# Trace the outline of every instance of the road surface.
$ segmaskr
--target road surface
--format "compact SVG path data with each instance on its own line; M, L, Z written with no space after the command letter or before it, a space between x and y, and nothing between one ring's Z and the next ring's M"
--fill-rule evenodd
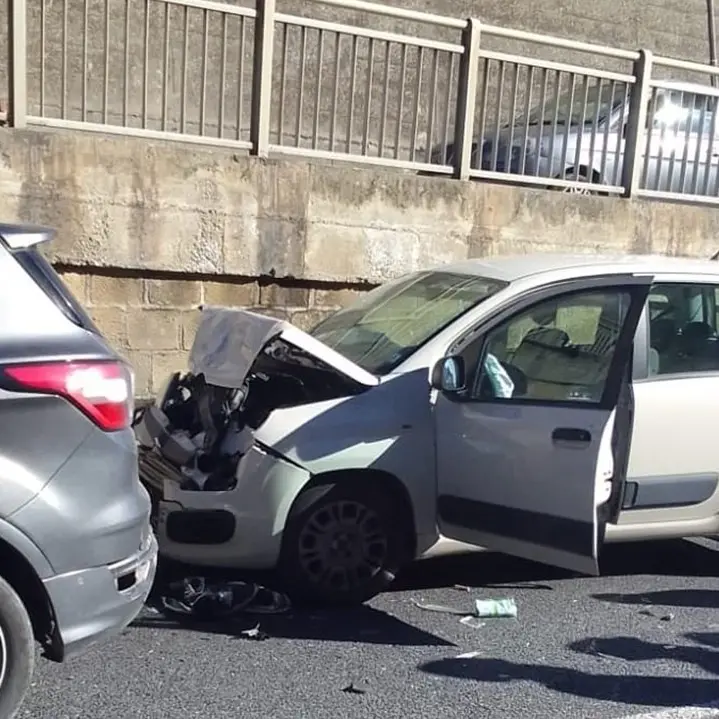
M34 719L130 719L233 719L249 717L280 719L406 719L532 718L611 719L639 715L651 719L705 719L719 715L719 683L719 543L702 539L608 548L601 578L586 578L493 554L440 558L420 563L399 580L398 588L357 609L341 611L302 611L286 617L263 618L261 626L271 638L252 642L238 633L255 622L237 626L183 628L157 614L145 613L121 636L62 666L41 662L23 717ZM417 608L415 600L470 610L473 598L514 597L520 610L517 620L494 620L477 629L466 625L458 617ZM352 684L358 692L345 691Z

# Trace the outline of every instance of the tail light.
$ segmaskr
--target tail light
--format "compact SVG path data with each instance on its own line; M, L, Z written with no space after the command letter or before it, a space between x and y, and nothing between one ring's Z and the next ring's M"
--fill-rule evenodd
M13 380L17 390L58 395L72 403L100 428L107 432L120 430L129 427L131 423L134 403L133 390L133 376L129 367L121 362L97 361L72 361L9 366L3 369L5 375Z

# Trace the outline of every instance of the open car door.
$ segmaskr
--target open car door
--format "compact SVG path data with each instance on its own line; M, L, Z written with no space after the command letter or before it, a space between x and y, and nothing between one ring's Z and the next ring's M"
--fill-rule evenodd
M526 293L457 342L434 369L431 382L437 393L435 408L438 486L438 518L441 534L457 540L589 574L598 574L598 555L607 521L615 521L623 493L632 427L631 358L635 331L653 278L647 276L617 275L572 280Z

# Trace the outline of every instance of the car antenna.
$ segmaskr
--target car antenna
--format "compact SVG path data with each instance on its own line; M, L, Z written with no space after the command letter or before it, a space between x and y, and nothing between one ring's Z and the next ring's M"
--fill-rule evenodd
M711 261L715 261L719 260L719 250L717 250L710 258Z

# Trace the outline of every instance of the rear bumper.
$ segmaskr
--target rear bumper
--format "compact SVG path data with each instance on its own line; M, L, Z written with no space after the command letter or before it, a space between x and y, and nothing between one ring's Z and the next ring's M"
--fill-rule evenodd
M157 563L157 541L148 526L147 535L140 550L135 554L114 564L57 575L43 582L54 610L59 642L59 660L82 652L89 647L118 633L134 620L145 602L153 584Z

